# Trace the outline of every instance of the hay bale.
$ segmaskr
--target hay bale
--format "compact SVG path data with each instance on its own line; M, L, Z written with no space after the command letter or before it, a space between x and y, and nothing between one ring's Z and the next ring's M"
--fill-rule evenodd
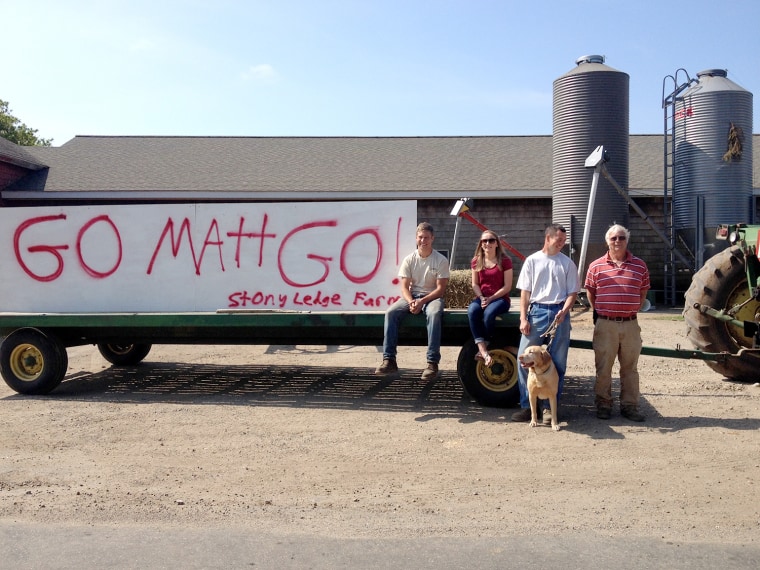
M447 308L462 309L466 309L474 297L471 282L471 270L467 269L463 270L451 270L445 297L445 304Z

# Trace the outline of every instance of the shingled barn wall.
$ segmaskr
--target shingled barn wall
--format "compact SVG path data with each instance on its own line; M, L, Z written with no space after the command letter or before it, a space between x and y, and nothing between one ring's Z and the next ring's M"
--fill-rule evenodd
M543 229L551 222L552 208L551 198L533 198L508 200L475 200L469 213L478 221L501 236L512 247L526 256L541 248L543 244ZM664 285L665 253L669 250L653 229L631 208L629 214L629 228L631 235L630 250L647 263L650 273L655 301L662 296ZM419 200L418 205L418 221L429 221L436 230L435 248L451 253L457 217L449 215L456 201L448 200ZM458 240L452 266L458 269L467 269L481 231L464 217L460 222ZM661 198L640 198L635 201L659 230L663 232L663 210ZM677 281L677 290L684 291L688 288L692 275L689 270L680 271ZM522 264L518 257L512 254L515 270L515 281ZM414 249L414 236L409 236L409 252ZM579 259L580 252L576 251L573 256L574 261ZM597 240L604 240L602 235Z

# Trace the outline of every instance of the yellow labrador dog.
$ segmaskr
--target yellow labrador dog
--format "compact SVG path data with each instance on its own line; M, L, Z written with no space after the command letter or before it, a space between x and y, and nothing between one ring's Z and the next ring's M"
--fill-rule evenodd
M557 401L559 378L551 356L545 348L536 345L527 347L523 354L518 357L521 366L528 369L527 388L530 402L531 416L530 427L537 427L537 399L549 399L551 411L551 426L554 431L559 431L557 410L558 406Z

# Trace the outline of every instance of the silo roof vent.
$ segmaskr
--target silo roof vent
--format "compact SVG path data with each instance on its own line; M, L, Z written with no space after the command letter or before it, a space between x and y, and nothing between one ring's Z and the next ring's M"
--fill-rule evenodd
M697 73L698 78L705 76L712 77L727 77L727 70L723 69L708 69Z
M585 55L580 57L576 60L576 64L579 65L586 63L596 63L603 64L605 61L605 56L601 55Z

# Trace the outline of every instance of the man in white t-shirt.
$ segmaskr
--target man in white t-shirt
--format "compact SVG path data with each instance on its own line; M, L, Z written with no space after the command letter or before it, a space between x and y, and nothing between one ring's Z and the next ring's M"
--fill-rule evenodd
M423 312L426 317L428 338L427 355L427 366L421 376L422 381L437 378L440 353L442 323L445 301L444 297L449 277L449 264L447 258L433 249L434 230L431 224L424 222L419 224L416 230L416 239L417 249L402 261L398 275L401 281L401 298L388 309L385 316L383 352L383 362L375 371L376 376L398 375L398 368L396 358L400 323L406 316Z
M545 240L543 248L527 257L520 271L516 287L521 290L520 303L520 331L522 335L517 354L522 354L529 345L543 345L543 337L556 321L557 327L548 350L551 355L559 376L558 402L561 395L567 363L571 326L569 314L576 300L580 285L576 264L561 251L567 240L565 227L554 223L545 228ZM518 377L521 410L512 415L512 421L530 421L531 413L527 388L527 370L519 366ZM539 403L545 424L552 422L548 408L548 399Z

